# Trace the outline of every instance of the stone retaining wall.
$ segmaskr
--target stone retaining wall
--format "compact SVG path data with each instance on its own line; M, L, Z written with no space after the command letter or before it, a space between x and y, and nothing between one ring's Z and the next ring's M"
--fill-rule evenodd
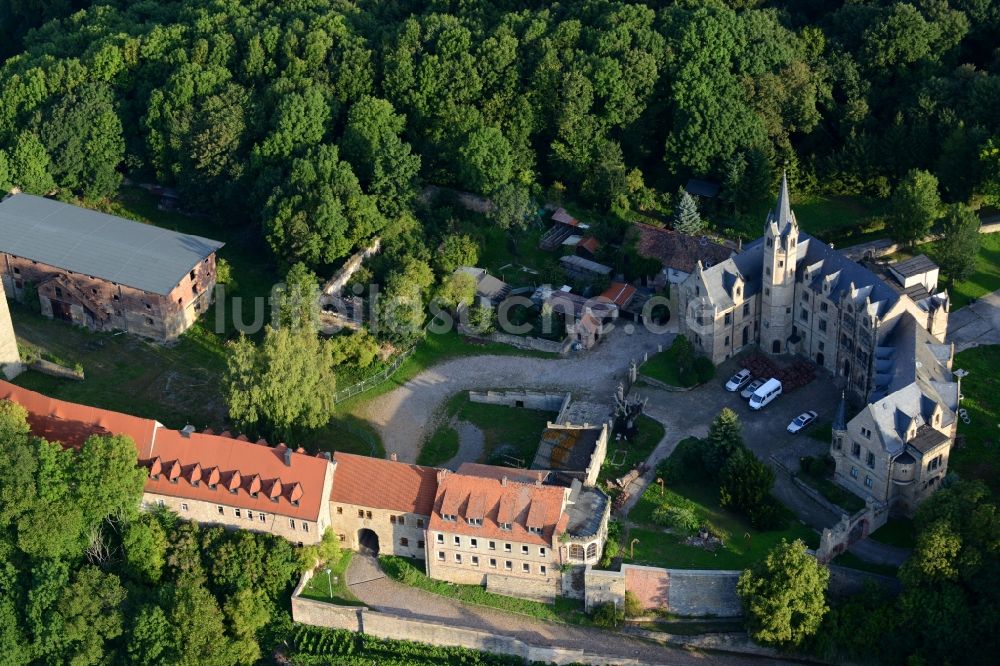
M738 617L743 613L735 585L741 572L726 570L692 570L670 569L623 564L620 572L597 570L588 567L585 573L585 605L588 612L597 606L607 603L623 604L626 591L633 592L648 608L668 611L677 615L696 616Z
M494 332L484 338L489 341L512 346L521 349L564 355L569 351L572 341L567 338L560 342L540 338L515 335L499 332Z
M561 577L544 578L536 580L513 576L508 576L500 574L486 574L486 587L487 591L518 598L529 598L551 604L561 592Z
M469 390L468 395L471 402L524 408L556 412L560 412L571 398L570 393L549 393L537 391L521 390L493 391L495 390L481 391Z

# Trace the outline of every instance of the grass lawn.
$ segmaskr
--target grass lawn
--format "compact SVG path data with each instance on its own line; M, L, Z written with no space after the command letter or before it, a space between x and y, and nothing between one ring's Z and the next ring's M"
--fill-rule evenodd
M964 478L972 478L984 480L996 493L1000 492L1000 404L1000 375L996 372L1000 365L1000 346L985 346L963 351L955 356L953 368L969 370L969 375L963 379L961 389L964 396L961 405L968 410L970 424L958 422L958 434L959 444L953 449L950 460L950 469Z
M653 450L663 437L665 432L664 426L654 419L643 414L639 421L637 437L631 441L615 441L613 437L608 444L607 455L599 473L598 485L603 485L605 480L618 477L629 471L648 458ZM612 461L617 460L620 455L619 451L625 451L624 463L620 465L613 465Z
M810 548L818 545L819 537L814 531L790 518L785 529L762 532L751 527L745 519L720 507L716 490L710 482L692 479L682 483L668 486L662 495L659 484L650 485L628 516L634 524L623 548L624 562L680 569L744 569L761 558L784 538L789 541L801 538ZM681 536L666 532L652 521L652 512L663 500L691 508L701 521L710 523L716 533L722 536L723 546L714 553L698 547L683 545ZM634 559L629 559L629 541L637 537Z
M874 540L885 544L903 548L913 548L915 545L915 528L912 520L904 518L890 518L887 523L871 534L870 538Z
M697 376L692 372L689 382L682 381L677 369L675 350L672 346L653 356L639 367L640 374L660 381L672 386L677 386L687 388L697 384Z
M826 242L833 242L839 246L846 246L885 236L883 217L888 207L888 202L859 196L849 196L795 193L794 188L791 194L793 211L802 230ZM761 236L768 209L775 204L773 198L762 204L760 209L721 221L720 227L723 233L735 234L752 239Z
M459 449L459 433L449 425L443 425L425 442L416 461L418 465L439 466L456 455Z
M555 412L472 402L468 396L468 392L464 391L453 396L445 406L442 424L425 443L417 463L430 465L443 463L457 453L459 445L459 436L451 424L455 421L468 422L484 433L484 451L478 462L504 464L508 462L508 456L518 459L524 468L531 465L538 448L542 434L548 422L554 418Z
M588 623L581 602L563 597L559 597L551 604L487 592L482 586L474 585L454 584L429 578L424 572L423 562L394 556L383 556L379 558L382 569L388 576L404 584L436 594L456 599L464 602L491 607L499 610L528 616L547 621L583 624Z
M331 575L329 580L324 569L317 570L301 592L300 596L309 599L342 605L357 606L365 605L355 597L348 589L345 580L345 573L353 556L353 551L343 550L340 559L335 566L331 567ZM329 595L332 582L332 597Z

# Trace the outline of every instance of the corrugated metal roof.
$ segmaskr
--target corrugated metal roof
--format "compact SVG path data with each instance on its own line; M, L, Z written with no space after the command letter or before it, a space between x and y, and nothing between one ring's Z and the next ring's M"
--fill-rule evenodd
M18 193L0 202L0 251L67 270L106 280L156 294L167 295L195 265L223 246L221 242L197 236L180 233L32 195Z

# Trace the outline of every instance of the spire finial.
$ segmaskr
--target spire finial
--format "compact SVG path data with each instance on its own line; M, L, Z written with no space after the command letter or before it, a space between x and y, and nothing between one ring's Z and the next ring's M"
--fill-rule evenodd
M780 230L791 222L791 217L790 200L788 188L787 171L783 170L782 180L775 212L775 218Z

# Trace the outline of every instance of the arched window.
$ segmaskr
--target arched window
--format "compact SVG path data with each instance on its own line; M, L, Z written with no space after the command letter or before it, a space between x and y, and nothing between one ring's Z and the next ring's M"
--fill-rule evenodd
M588 559L596 557L597 553L597 543L590 543L587 547L587 557Z
M585 556L584 553L584 547L578 544L573 544L570 546L569 555L570 559L583 560Z

